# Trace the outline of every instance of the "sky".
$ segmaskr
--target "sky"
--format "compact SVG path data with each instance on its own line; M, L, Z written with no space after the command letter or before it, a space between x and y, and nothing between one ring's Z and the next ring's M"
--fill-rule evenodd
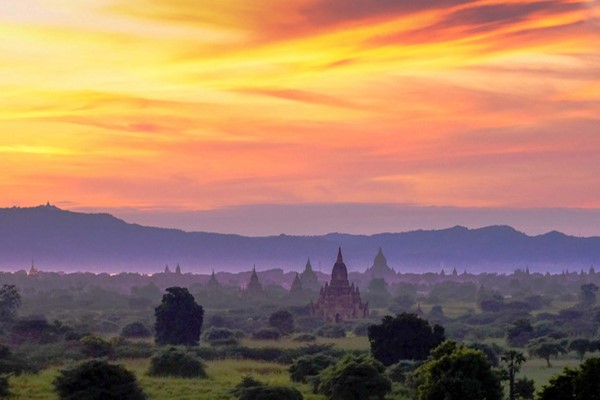
M492 210L543 210L547 227L552 228L553 210L582 210L597 216L600 209L600 6L597 1L389 0L0 0L0 206L30 206L50 202L65 209L115 212L164 225L185 226L192 215L261 208L361 205L380 209L401 205L427 209ZM262 232L292 231L290 213L274 212ZM222 220L230 231L243 230L248 218L235 225L231 212ZM345 225L348 231L368 230L362 217ZM572 233L590 233L573 222ZM504 218L508 224L524 214L516 213ZM461 213L465 226L476 221ZM336 221L348 221L349 212Z

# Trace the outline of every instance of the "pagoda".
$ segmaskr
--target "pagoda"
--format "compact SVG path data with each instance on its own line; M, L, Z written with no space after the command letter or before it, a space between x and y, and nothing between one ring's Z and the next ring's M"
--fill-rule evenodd
M362 303L358 287L354 287L354 283L350 284L348 280L347 268L343 260L341 247L338 252L337 260L333 267L330 283L321 288L319 297L315 303L311 303L311 314L327 322L334 323L340 323L349 320L367 318L369 313L368 303Z

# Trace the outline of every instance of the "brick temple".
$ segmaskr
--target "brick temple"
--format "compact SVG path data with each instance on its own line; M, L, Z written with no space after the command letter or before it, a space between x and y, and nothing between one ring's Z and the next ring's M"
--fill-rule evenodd
M358 287L354 287L354 283L350 284L348 280L347 268L343 260L342 253L340 247L336 262L333 267L330 283L321 288L319 297L315 303L311 303L311 311L313 315L327 322L340 323L344 321L364 318L368 317L369 312L368 307L368 303L362 303Z

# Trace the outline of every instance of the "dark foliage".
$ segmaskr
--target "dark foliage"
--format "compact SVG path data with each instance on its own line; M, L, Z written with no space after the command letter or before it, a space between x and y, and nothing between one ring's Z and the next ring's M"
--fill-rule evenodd
M387 366L394 364L401 360L423 360L429 355L429 351L441 343L444 339L444 330L441 326L435 325L432 329L428 322L420 318L414 314L403 313L395 317L387 316L382 319L382 323L378 325L372 325L369 329L369 340L371 348L371 352L375 358Z
M303 333L305 334L299 334L293 337L293 340L299 342L312 342L316 341L316 336L309 334Z
M573 399L600 400L600 379L597 378L600 376L600 358L590 358L580 365L578 369L565 368L562 373L551 378L548 385L544 386L539 395L539 400Z
M232 392L234 397L239 400L303 400L302 394L294 388L278 386L269 386L249 376L245 376Z
M391 390L391 382L385 375L385 369L383 365L377 361L369 357L348 355L342 359L339 363L331 366L322 372L320 376L319 392L323 394L330 400L358 400L379 399L383 400L385 395Z
M315 376L331 365L335 364L336 358L326 354L316 354L314 355L306 355L294 360L289 369L291 379L295 382L300 382L307 383L307 378Z
M195 302L194 297L190 294L186 288L178 287L171 287L166 289L167 293L163 295L162 302L155 310L156 321L155 330L155 340L158 345L197 345L199 341L203 320L204 311L202 307Z
M280 310L270 315L269 320L269 325L277 329L284 335L288 335L294 331L294 319L292 315L289 311L285 310Z
M82 363L72 368L61 370L59 376L52 382L61 400L145 400L146 396L138 384L134 374L130 372L120 365L113 365L101 360L91 360Z
M8 375L0 375L0 398L8 398L10 395L10 389L8 379Z
M462 345L458 347L455 342L448 341L431 351L431 358L420 366L415 372L416 376L418 399L423 400L466 399L473 400L502 400L503 395L499 377L492 369L485 355L480 351Z
M148 374L152 376L167 376L187 378L206 378L207 376L202 362L194 353L188 352L183 349L172 347L160 352L151 358Z
M82 347L82 351L85 356L89 358L97 358L108 357L112 355L113 351L113 347L111 343L105 340L100 337L93 335L89 335L84 337L80 341Z
M535 382L531 379L527 379L527 377L523 377L515 381L514 388L516 398L520 399L531 400L534 398L535 390Z

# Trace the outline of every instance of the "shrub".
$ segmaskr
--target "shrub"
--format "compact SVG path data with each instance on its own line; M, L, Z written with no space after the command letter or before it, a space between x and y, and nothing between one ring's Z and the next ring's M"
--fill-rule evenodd
M389 379L393 382L403 383L406 382L407 377L410 373L414 371L414 370L418 364L412 361L402 360L397 363L392 365L388 367L386 373Z
M82 345L82 351L85 356L91 358L98 358L107 357L112 355L113 349L111 343L97 336L89 335L84 337L79 341Z
M127 338L144 338L152 336L151 331L145 325L140 322L134 322L129 324L128 324L123 328L121 332L121 336Z
M221 340L234 338L235 336L233 331L227 328L220 328L210 327L204 334L204 339L210 342Z
M302 394L294 388L279 386L268 386L261 382L249 376L245 376L232 392L233 396L239 400L303 400Z
M150 367L148 374L152 376L169 376L187 378L206 378L207 376L202 361L194 354L179 348L171 347L157 354L151 358Z
M336 359L326 354L317 354L304 356L297 359L290 365L289 370L292 381L306 383L308 378L317 375L322 371L336 362Z
M359 323L354 327L353 332L356 336L364 336L362 337L368 336L368 329L372 324L373 323L366 322L363 322Z
M279 330L272 328L263 328L265 329L261 329L253 334L253 338L261 340L277 340L279 339L281 335L279 331Z
M289 311L285 310L280 310L270 315L269 320L269 324L273 327L279 330L283 335L287 335L293 332L294 328L294 320L292 315Z
M345 337L346 333L343 327L339 325L329 324L331 325L326 325L320 328L315 332L317 336L329 338L338 338Z
M119 365L114 365L102 360L91 360L82 363L74 367L62 370L53 382L54 387L58 394L61 400L79 400L83 399L90 400L145 400L146 396L138 384L135 375Z
M320 378L319 392L327 396L328 399L335 400L365 400L375 397L381 399L391 390L391 382L384 374L385 368L381 363L369 357L348 355L338 363L329 367L321 373Z

